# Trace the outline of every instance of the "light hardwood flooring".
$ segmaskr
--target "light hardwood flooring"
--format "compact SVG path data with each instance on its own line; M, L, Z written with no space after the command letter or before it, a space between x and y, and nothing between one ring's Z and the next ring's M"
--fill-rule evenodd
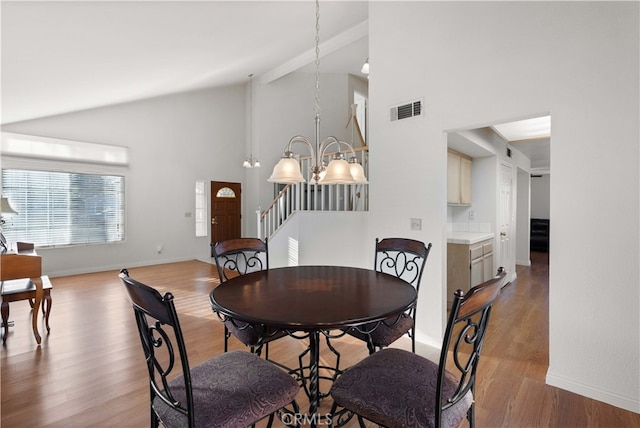
M147 376L131 308L115 270L110 272L53 278L53 303L50 321L51 334L43 336L42 346L36 346L30 327L30 309L26 302L12 302L10 318L16 322L1 353L1 427L149 427ZM545 385L544 381L548 364L548 266L545 254L536 254L532 267L518 267L518 280L504 288L494 307L480 367L477 389L476 426L480 427L640 427L640 415ZM174 292L191 366L223 351L222 325L210 309L207 295L217 283L215 266L193 260L189 262L130 269L130 276L161 290ZM270 358L294 367L305 342L285 338L270 344ZM342 366L346 367L366 356L366 347L360 342L347 338L334 341L343 355ZM331 356L323 345L322 361L328 365L334 364ZM238 342L232 339L231 349L244 349ZM319 413L328 412L329 405L325 399ZM302 406L307 405L303 392L299 397ZM397 346L408 348L408 340Z

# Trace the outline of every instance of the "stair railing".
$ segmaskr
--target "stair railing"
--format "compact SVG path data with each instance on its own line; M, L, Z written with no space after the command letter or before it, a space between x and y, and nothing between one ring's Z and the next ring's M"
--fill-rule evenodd
M258 236L262 239L271 237L281 225L297 211L368 211L368 184L347 184L319 185L313 182L310 171L311 156L300 157L301 169L305 175L307 182L297 184L277 185L278 194L266 210L262 211L256 211L257 216ZM368 175L368 146L354 149L356 156ZM335 154L330 152L326 157L327 161Z

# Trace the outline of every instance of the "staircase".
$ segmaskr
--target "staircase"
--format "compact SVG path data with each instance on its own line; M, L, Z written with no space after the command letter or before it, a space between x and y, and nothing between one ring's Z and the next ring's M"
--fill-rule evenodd
M368 184L351 184L319 185L312 182L310 170L311 157L300 157L301 169L305 175L306 183L281 185L277 184L279 192L275 199L265 211L257 211L258 238L262 239L269 238L293 215L298 211L368 211ZM368 177L368 147L354 149L357 158L363 167ZM334 154L330 153L326 155L327 161Z

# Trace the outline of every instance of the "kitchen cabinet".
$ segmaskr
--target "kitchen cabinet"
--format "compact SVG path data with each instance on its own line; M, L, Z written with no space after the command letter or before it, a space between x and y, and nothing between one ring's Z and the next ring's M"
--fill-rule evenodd
M447 300L450 304L453 298L453 294L456 290L461 289L466 292L471 288L493 277L495 273L493 265L493 239L489 239L471 244L465 244L449 243L447 246Z
M472 159L467 156L450 149L448 151L448 175L447 188L448 204L453 205L471 205L471 175Z

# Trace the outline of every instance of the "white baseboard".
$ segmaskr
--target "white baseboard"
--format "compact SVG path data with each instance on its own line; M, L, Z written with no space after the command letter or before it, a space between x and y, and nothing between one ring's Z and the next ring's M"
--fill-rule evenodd
M600 389L553 373L549 370L546 376L546 384L565 390L593 399L636 413L640 413L640 402L637 397L626 397L614 392Z
M143 261L132 263L124 263L116 265L108 265L85 267L81 268L47 272L47 275L52 278L59 277L92 273L109 271L114 270L119 270L123 268L131 268L148 266L160 264L173 263L194 260L193 258L167 258L167 259Z
M531 261L529 260L516 260L516 265L527 266L525 267L531 266Z

